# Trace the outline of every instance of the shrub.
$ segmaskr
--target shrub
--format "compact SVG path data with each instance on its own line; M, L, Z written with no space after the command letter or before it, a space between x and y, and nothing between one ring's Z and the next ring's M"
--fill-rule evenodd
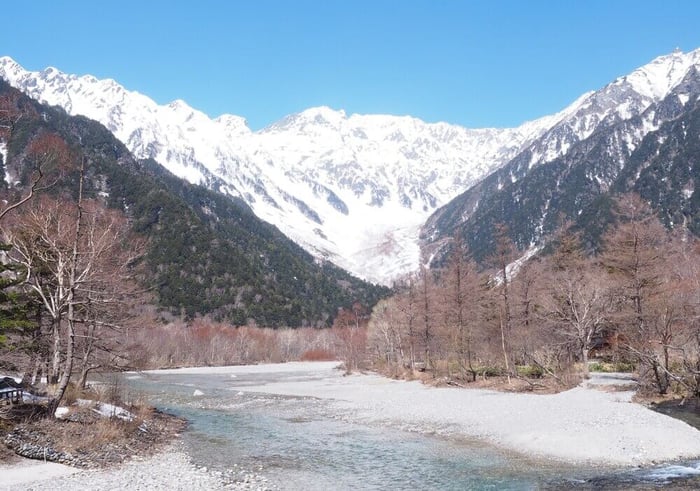
M624 362L620 361L618 362L594 362L589 364L589 371L592 372L608 373L619 372L627 373L634 372L636 368L635 364L628 362Z
M545 372L542 367L535 365L522 365L516 367L516 372L518 376L529 378L542 378Z
M475 369L477 373L484 377L495 377L500 376L505 374L505 371L501 367L495 366L486 366Z

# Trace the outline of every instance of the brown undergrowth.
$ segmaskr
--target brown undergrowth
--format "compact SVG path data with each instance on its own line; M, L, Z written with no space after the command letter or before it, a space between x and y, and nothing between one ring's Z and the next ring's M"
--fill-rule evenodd
M43 459L46 455L53 456L46 460L57 461L78 467L100 467L120 463L136 455L140 456L153 454L177 437L186 426L186 422L179 418L161 412L152 408L140 410L138 416L131 421L103 417L86 408L81 408L72 411L65 419L57 419L41 417L5 423L2 437L3 443L3 456L8 454L7 445L11 451L27 457Z
M63 463L79 467L99 467L120 463L135 455L149 455L156 452L177 437L187 424L185 420L161 412L144 404L143 398L129 390L117 376L111 381L80 391L71 386L64 401L68 409L60 419L49 417L46 404L17 404L4 406L0 423L0 445L3 457L15 453L25 457ZM102 412L116 411L116 407L128 410L127 414L105 416L98 410L103 403L113 405L114 410L107 406L102 406Z
M557 379L546 376L537 378L517 377L513 376L509 379L504 376L491 376L487 377L479 376L474 381L460 377L437 376L429 370L398 369L394 367L383 367L375 369L380 375L399 380L417 380L427 385L438 387L451 387L467 389L482 389L499 391L503 392L551 394L567 390L579 384L581 380L580 376L572 373Z

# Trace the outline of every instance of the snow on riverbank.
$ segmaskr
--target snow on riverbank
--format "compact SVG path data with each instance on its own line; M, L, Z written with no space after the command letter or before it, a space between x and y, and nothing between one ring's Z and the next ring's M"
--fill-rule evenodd
M240 391L325 399L330 401L333 413L338 417L362 423L384 424L417 431L434 432L450 436L477 438L530 456L546 458L572 463L583 463L599 465L642 465L682 458L700 458L700 431L678 420L653 411L631 401L631 392L605 392L595 388L594 382L557 394L545 395L505 393L488 390L429 387L418 382L398 381L368 374L345 376L336 368L337 363L301 363L244 367L221 367L208 369L217 374L295 372L306 375L300 380L267 383L263 385L231 387ZM178 373L206 374L206 368L181 369Z

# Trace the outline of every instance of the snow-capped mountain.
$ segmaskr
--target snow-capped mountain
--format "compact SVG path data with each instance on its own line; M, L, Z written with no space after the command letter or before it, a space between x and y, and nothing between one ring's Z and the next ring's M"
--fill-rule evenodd
M86 116L105 124L138 158L153 158L180 177L244 199L258 216L278 226L284 233L318 257L328 259L359 276L384 284L418 267L420 252L417 237L421 226L433 212L488 175L512 162L512 180L530 169L561 156L600 127L640 115L652 103L661 99L681 80L688 67L698 64L699 51L686 54L678 52L660 58L596 92L585 94L561 112L511 129L469 129L444 123L429 124L411 117L348 114L325 107L312 108L287 117L260 131L252 132L241 117L226 114L213 120L180 100L161 106L142 94L127 90L114 81L65 74L52 67L39 72L28 72L8 57L0 58L0 77L39 101L63 107L69 114ZM644 135L630 136L632 147Z
M700 49L687 54L677 52L661 57L629 74L614 81L599 91L585 95L574 105L569 118L560 121L505 165L453 200L430 217L423 230L424 246L432 253L439 253L447 238L458 234L464 237L475 254L480 257L488 255L493 239L491 231L496 223L505 223L517 244L523 249L541 246L544 239L567 219L586 231L589 245L594 244L606 221L606 213L601 208L608 201L597 199L617 192L636 191L654 205L669 226L694 216L695 178L681 178L694 168L693 159L675 164L687 170L668 174L669 158L652 175L643 171L655 157L651 149L666 140L662 128L695 112L700 94ZM678 187L670 186L671 182L679 183Z
M65 74L52 67L39 72L27 72L10 58L0 58L0 76L36 100L63 107L69 114L86 116L105 124L138 158L153 158L175 174L191 182L204 184L245 200L259 217L278 226L283 232L308 250L372 281L386 283L418 266L417 231L429 214L484 175L505 162L557 121L557 115L513 129L468 129L443 123L427 124L415 118L375 115L350 115L321 106L288 117L258 132L252 132L241 117L226 115L213 119L178 100L162 107L144 95L124 89L114 81Z
M677 50L669 55L658 57L648 64L623 77L617 79L600 90L586 94L569 107L569 115L551 128L543 137L526 148L528 167L550 161L566 153L575 142L586 139L602 126L608 127L642 114L649 106L664 99L681 81L691 67L700 65L700 48L687 54ZM632 146L641 139L632 135L629 142Z

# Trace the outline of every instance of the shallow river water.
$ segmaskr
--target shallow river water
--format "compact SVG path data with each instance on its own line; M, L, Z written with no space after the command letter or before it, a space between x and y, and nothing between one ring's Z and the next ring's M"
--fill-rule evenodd
M209 374L205 375L151 373L127 376L128 385L160 409L186 418L191 424L183 436L184 447L194 463L213 470L244 469L265 476L271 485L281 490L364 490L565 489L656 489L660 487L678 489L698 489L700 484L700 462L687 462L642 469L606 469L569 466L557 463L530 460L523 456L498 449L482 442L451 438L379 425L362 424L330 410L328 402L320 399L245 392L241 390L247 386L259 386L269 382L300 379L298 373L266 373Z

